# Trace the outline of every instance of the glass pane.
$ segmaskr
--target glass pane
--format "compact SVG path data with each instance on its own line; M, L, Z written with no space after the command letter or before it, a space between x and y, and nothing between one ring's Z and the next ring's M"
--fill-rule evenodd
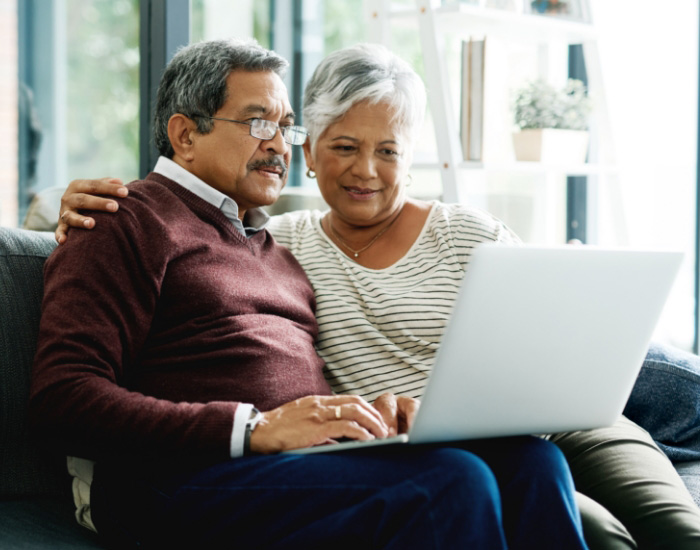
M657 332L657 338L684 348L690 348L693 340L696 180L698 100L698 2L677 2L672 10L658 10L654 6L632 0L591 0L591 13L598 32L601 65L614 146L613 159L618 175L618 179L598 188L599 220L599 243L604 244L685 251L685 261ZM626 28L624 38L620 39L620 29Z
M334 0L323 0L323 17L324 55L351 45L366 40L366 26L364 18L364 9L363 0L345 0L341 2Z
M191 42L197 42L203 40L234 38L253 38L264 47L270 48L270 0L236 0L235 6L228 0L191 0Z
M0 3L0 143L4 144L0 152L0 226L16 226L18 222L18 131L18 77L17 66L18 62L17 39L17 11L16 0L5 0Z
M67 65L65 77L68 89L66 95L66 125L67 179L91 176L113 175L129 181L137 178L138 154L139 74L139 11L138 0L66 0L67 19L66 40Z
M15 4L15 47L2 50L14 53L15 73L20 79L13 81L19 97L17 123L18 148L16 156L19 168L15 192L16 213L14 223L21 223L30 202L37 193L48 188L67 185L74 178L113 176L129 181L136 178L138 173L139 55L139 15L138 0L64 0L44 3L3 2L3 11L8 4ZM45 213L46 220L57 216L58 206L55 195L48 206L56 211ZM3 178L0 187L5 194L11 184Z

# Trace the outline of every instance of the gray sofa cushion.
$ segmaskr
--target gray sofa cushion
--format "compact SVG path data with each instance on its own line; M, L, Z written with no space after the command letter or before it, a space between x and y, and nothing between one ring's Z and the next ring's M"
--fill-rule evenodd
M700 506L700 461L693 461L689 462L676 463L675 466L684 483L693 497L697 505Z
M626 416L647 430L666 455L675 462L700 460L700 357L669 346L663 346L652 343L646 358L624 411Z
M104 547L98 540L97 535L78 525L73 515L73 507L67 498L43 497L8 501L0 501L0 548L7 550L19 549L82 550L103 549Z
M55 246L53 234L6 228L0 228L0 465L0 494L1 498L64 493L68 479L65 468L65 457L47 457L36 449L27 434L25 421L32 360L35 351L43 289L43 263Z

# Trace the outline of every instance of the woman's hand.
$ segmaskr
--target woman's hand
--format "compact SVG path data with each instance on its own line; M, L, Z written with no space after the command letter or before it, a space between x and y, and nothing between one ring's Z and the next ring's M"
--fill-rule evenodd
M74 180L70 183L62 197L58 225L55 231L55 239L60 245L67 240L67 231L72 227L91 229L96 225L93 218L82 215L77 211L81 209L111 212L116 212L118 208L118 202L103 196L125 197L128 193L128 189L119 178L103 178L88 180Z
M374 408L381 414L383 419L389 430L390 436L394 436L398 434L407 433L412 426L420 404L418 399L402 396L397 396L391 393L385 393L378 397L373 404Z
M337 439L346 438L357 440L371 440L377 438L384 438L389 435L389 431L380 413L362 398L358 396L339 396L311 396L298 399L275 409L262 413L262 418L251 435L250 448L253 452L266 454L335 442Z

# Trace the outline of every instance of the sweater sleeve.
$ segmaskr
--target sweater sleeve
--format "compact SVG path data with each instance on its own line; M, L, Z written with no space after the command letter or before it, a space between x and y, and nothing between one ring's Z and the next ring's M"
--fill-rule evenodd
M232 427L237 404L232 402L176 403L128 390L130 375L138 365L140 351L148 335L172 251L168 246L167 227L134 200L122 203L119 217L96 213L97 225L93 231L74 231L67 242L59 247L45 264L45 286L38 346L34 362L28 422L39 440L64 453L94 459L117 454L170 455L222 459L230 457Z

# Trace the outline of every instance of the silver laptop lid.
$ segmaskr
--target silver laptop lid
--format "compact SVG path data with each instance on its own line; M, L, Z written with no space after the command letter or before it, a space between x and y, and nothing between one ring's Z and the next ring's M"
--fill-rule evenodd
M481 245L475 252L443 340L410 439L413 444L473 438L586 429L612 424L621 413L642 363L653 332L683 257L681 253L599 249L592 247L554 247Z

